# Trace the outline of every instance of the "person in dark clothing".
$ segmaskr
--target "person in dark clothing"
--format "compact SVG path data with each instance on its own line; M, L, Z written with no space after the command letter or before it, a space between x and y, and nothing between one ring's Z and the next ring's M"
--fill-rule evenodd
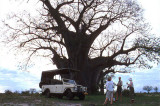
M117 88L116 97L116 101L118 101L119 96L121 101L122 101L122 88L123 82L121 81L121 77L119 77L119 80L117 84Z
M131 103L134 103L134 88L132 80L132 78L129 79L130 83L127 83L127 84L129 88L130 92L129 94L131 99Z

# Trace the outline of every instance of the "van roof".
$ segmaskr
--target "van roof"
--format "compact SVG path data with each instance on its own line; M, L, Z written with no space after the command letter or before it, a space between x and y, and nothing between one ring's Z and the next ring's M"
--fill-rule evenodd
M58 69L52 70L42 71L41 80L39 84L40 88L41 88L43 84L47 84L49 81L49 79L53 79L53 76L60 74L60 75L67 74L69 75L73 73L79 72L79 70L67 68L60 68L62 69Z
M60 68L62 69L58 69L52 70L42 71L42 75L45 75L43 74L47 75L47 74L51 75L64 74L68 74L72 72L79 72L79 70L67 68Z

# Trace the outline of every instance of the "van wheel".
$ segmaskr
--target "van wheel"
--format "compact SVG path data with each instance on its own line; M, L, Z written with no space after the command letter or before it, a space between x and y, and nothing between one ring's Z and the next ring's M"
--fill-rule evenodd
M66 95L66 97L70 100L72 100L74 98L74 94L70 91L72 90L67 90Z
M84 100L85 99L85 95L82 93L80 93L78 97L79 97L79 100Z
M46 98L50 98L51 97L50 90L46 90L45 95Z

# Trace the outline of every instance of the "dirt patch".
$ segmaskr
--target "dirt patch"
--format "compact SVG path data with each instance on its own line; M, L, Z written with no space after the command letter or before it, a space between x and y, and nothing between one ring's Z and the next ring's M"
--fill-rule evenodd
M20 103L22 104L18 104L18 106L29 106L29 104L25 103Z
M81 104L77 104L69 103L57 103L58 106L83 106Z
M25 103L16 104L14 103L2 103L4 104L0 104L0 106L31 106L29 104Z
M27 98L27 99L32 97L30 96L20 96L25 99Z
M32 106L33 105L34 106L35 104L22 103L18 104L12 103L3 103L5 104L0 104L0 106ZM56 103L54 101L52 105L57 106L81 106L83 105L76 103L78 104L72 103Z

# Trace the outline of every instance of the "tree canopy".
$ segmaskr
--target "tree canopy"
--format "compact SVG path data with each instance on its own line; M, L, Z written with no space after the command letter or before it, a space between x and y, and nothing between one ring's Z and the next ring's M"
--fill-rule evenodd
M6 20L4 23L9 29L7 38L9 42L15 42L16 47L17 47L23 51L28 52L28 61L32 60L32 57L41 55L50 58L55 65L59 68L71 68L81 70L79 74L75 79L81 84L87 86L91 91L95 91L95 89L100 80L109 72L123 71L125 70L116 70L116 67L120 67L122 66L127 67L131 66L142 67L149 67L148 61L152 61L159 62L159 54L160 46L159 39L149 34L149 30L150 32L149 26L145 21L143 17L143 10L137 2L136 0L39 0L43 7L39 10L39 14L37 17L33 17L29 14L26 13L22 15L13 15L12 20L14 19L16 23L16 26L11 26Z

